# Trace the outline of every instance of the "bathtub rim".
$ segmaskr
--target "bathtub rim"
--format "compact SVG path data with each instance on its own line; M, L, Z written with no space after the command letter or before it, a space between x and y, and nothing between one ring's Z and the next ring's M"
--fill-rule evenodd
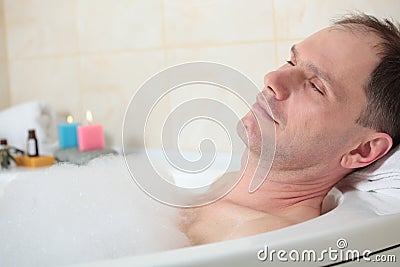
M137 266L219 266L223 265L236 266L253 266L261 264L257 259L256 253L266 245L277 249L296 250L313 249L317 251L329 247L334 247L336 241L340 238L346 238L349 243L349 248L362 251L367 249L373 251L392 246L400 242L400 233L394 228L400 220L400 213L380 216L375 213L363 200L372 193L358 191L345 188L339 189L333 189L338 204L336 208L311 220L277 230L244 238L170 250L122 258L71 265L75 267ZM369 233L371 242L365 242L365 233ZM328 264L333 263L328 260L317 264ZM299 265L309 266L310 262L304 262ZM392 228L393 232L386 230Z

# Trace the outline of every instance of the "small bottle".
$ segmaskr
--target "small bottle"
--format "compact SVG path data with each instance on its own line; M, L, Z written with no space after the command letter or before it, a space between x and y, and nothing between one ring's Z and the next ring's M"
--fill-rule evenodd
M1 139L0 142L0 149L6 149L7 151L8 147L8 144L7 139ZM7 160L8 165L10 165L10 160ZM0 160L2 160L1 157Z
M7 139L1 139L0 142L0 149L7 148L8 144Z
M38 146L38 142L36 136L35 130L32 129L28 131L27 149L27 155L30 157L34 157L39 156Z

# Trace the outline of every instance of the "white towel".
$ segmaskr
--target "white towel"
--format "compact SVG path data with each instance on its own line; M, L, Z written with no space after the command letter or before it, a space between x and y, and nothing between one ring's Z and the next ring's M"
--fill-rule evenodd
M371 204L376 213L382 215L400 212L400 145L391 150L386 156L367 167L354 172L345 177L338 185L338 187L345 186L349 186L361 191L373 193L374 200ZM381 201L374 201L378 199Z
M9 145L15 146L24 150L26 149L26 143L29 129L35 129L38 141L40 154L47 154L52 152L57 146L57 135L55 115L52 109L46 104L42 102L29 102L14 106L7 109L0 111L0 138L3 139L3 138L7 139Z

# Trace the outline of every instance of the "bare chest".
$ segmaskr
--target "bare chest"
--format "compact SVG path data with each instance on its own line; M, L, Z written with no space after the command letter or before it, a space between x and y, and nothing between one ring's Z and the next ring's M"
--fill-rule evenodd
M237 238L259 233L268 231L286 226L288 222L279 217L245 207L237 205L229 201L223 200L194 210L189 213L191 221L185 228L185 232L191 240L193 244L202 244Z

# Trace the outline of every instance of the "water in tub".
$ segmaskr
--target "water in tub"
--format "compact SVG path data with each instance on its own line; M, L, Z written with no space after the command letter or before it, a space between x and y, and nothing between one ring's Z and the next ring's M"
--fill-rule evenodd
M60 165L39 171L18 173L17 177L7 184L0 196L0 266L55 266L116 258L187 246L189 242L185 235L180 231L178 225L181 219L178 209L166 206L150 198L139 189L133 181L125 165L123 157L107 157L94 160L86 166Z

